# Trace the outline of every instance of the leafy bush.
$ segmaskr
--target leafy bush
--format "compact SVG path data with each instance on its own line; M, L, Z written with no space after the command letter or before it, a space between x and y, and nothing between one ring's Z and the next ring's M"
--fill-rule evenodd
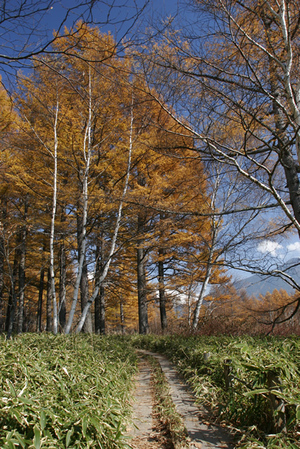
M56 336L48 335L22 335L11 341L1 341L0 360L1 383L0 402L1 413L0 418L0 445L2 449L27 448L70 448L74 449L101 448L121 448L127 446L123 436L130 411L128 400L132 376L136 368L135 355L130 346L122 339L87 336Z

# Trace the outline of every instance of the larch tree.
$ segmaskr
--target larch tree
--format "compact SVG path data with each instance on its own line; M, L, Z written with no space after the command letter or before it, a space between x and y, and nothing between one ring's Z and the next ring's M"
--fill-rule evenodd
M29 192L39 193L42 199L42 204L46 202L46 211L50 218L43 223L49 230L49 242L47 246L49 250L49 300L52 304L53 324L53 331L55 335L58 331L59 321L58 317L59 307L56 291L56 263L55 258L59 257L56 250L56 227L59 182L58 175L60 168L58 167L59 161L63 159L59 145L59 129L62 123L60 115L60 102L64 103L63 96L63 84L59 78L55 77L53 73L43 70L40 64L36 62L35 72L32 77L22 80L16 101L23 122L18 137L19 142L15 141L19 148L17 155L24 165L27 169L23 174L19 170L15 170L15 182ZM41 153L45 155L45 159L40 160ZM50 310L50 303L47 308ZM40 188L44 189L42 193Z
M5 306L4 297L5 287L9 292L7 306L5 331L7 331L7 338L10 338L14 329L15 323L17 320L16 330L21 333L23 325L25 278L26 236L28 226L27 222L28 200L26 194L19 200L19 196L21 192L11 184L11 180L9 175L10 169L13 164L11 153L11 141L18 129L19 119L13 107L13 103L6 93L2 86L0 90L1 114L1 127L0 131L1 135L1 164L0 168L1 172L1 222L0 245L0 298L1 322ZM19 300L19 308L16 307Z
M126 69L127 61L123 62L115 56L115 43L111 36L101 36L98 30L79 25L78 29L80 46L69 44L69 39L63 42L63 46L74 49L66 58L69 65L69 72L65 71L63 75L67 78L82 105L81 110L86 106L86 113L79 117L76 139L80 139L80 129L84 129L83 152L75 156L74 165L78 171L78 177L83 193L78 197L77 210L79 260L78 271L71 308L65 332L69 333L73 322L77 301L79 284L82 298L82 313L77 329L77 333L86 325L90 315L90 307L98 296L101 287L107 274L115 248L118 231L122 214L123 199L127 189L133 139L133 110L130 85L127 80ZM103 261L101 273L96 262L97 273L95 285L91 293L88 288L87 233L87 227L92 228L96 222L92 216L88 215L93 211L99 216L99 207L103 207L101 201L111 189L116 182L115 192L120 188L121 197L115 211L115 220L110 247L105 261ZM118 173L114 171L117 167L116 158L120 157L120 161L124 162L124 156L119 157L119 152L128 150L128 160L120 169L125 171L125 182L123 187L115 176L123 178L124 173ZM90 321L87 331L92 332L92 325Z
M90 29L80 24L77 28L80 37L81 45L77 49L75 43L61 40L57 43L57 51L64 53L64 47L73 48L73 53L59 58L47 57L35 61L35 74L30 78L23 78L20 83L19 108L24 120L22 143L19 147L27 148L27 152L22 152L27 171L23 176L18 171L19 182L29 190L39 194L41 188L45 189L40 195L42 203L39 218L49 216L43 221L49 225L50 248L56 248L56 272L59 265L61 273L59 287L61 300L58 309L65 300L65 275L63 267L67 252L71 256L76 239L78 251L78 268L73 295L73 306L66 329L68 333L73 320L80 286L83 310L89 294L87 256L88 234L93 226L94 218L91 214L102 208L105 201L105 189L110 190L114 182L113 161L118 151L126 125L124 119L124 105L125 97L121 69L122 64L114 56L115 43L110 36L102 36L97 29ZM56 203L59 211L56 224L57 232L54 236L54 225L56 214ZM52 280L54 272L54 251L52 251ZM52 213L49 213L49 198L52 198ZM64 244L63 236L67 236L68 248ZM77 232L71 231L75 220ZM53 180L52 187L49 181L49 173ZM75 31L71 39L76 40ZM90 322L88 331L92 330ZM130 93L128 99L130 109ZM44 152L44 158L39 157ZM64 255L60 256L62 250Z

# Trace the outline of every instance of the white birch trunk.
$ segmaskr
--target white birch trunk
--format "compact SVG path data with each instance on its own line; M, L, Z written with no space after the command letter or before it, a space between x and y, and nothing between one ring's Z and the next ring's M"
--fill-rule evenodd
M300 81L293 87L292 76L292 69L295 64L292 45L290 25L289 23L288 4L286 0L282 0L279 11L279 18L281 25L285 48L287 56L285 64L281 63L281 66L284 72L284 79L285 89L287 93L287 100L291 109L295 123L297 127L296 132L296 148L298 160L300 164ZM272 12L276 17L276 14L273 9L269 6Z
M107 276L112 258L115 251L116 243L122 215L122 211L124 199L127 192L129 180L131 164L131 159L133 143L133 103L132 101L131 111L130 128L128 157L126 178L121 199L118 210L117 218L116 222L110 250L109 254L102 273L99 277L96 284L93 292L83 310L81 316L79 323L76 329L76 333L79 333L82 329L88 312L90 307L95 300L98 294L101 285Z
M89 66L89 82L88 93L89 97L88 116L88 120L85 131L83 150L85 164L85 168L83 177L82 196L83 203L82 210L83 217L82 220L82 229L81 248L78 248L78 254L80 254L76 279L73 294L72 303L67 323L65 329L65 333L69 335L73 321L79 294L79 290L86 250L86 228L87 222L88 200L88 183L91 157L92 135L91 131L92 127L92 89L91 70Z
M198 325L201 308L202 307L207 288L208 285L210 280L212 270L212 266L211 262L208 262L207 265L206 271L205 278L202 284L199 296L196 304L196 308L195 308L193 321L192 328L194 330L196 330Z
M24 116L25 119L29 125L35 136L40 143L44 147L54 160L53 185L52 211L51 215L50 236L50 264L49 268L50 276L50 283L51 297L53 308L53 333L57 335L58 329L58 311L56 295L55 284L54 257L54 245L55 229L55 225L57 202L57 190L58 154L57 156L58 148L58 137L57 132L58 120L59 104L57 100L55 112L53 132L54 136L54 146L53 150L46 144L31 124L28 118Z
M196 303L193 320L192 327L193 330L196 330L198 325L201 308L202 307L206 291L211 277L213 264L213 258L217 259L214 256L218 234L218 229L220 225L220 219L216 218L215 215L212 215L211 222L212 234L212 238L211 242L209 246L209 251L204 280L202 284L198 299ZM217 193L219 186L220 182L219 173L218 174L215 183L211 200L210 207L213 212L216 210L216 205Z
M57 132L58 114L59 106L57 101L56 108L54 126L54 152L53 156L54 160L53 186L53 192L52 213L51 218L50 241L50 272L51 292L53 308L53 333L57 335L58 329L58 315L56 294L55 285L54 260L54 247L55 225L56 214L57 200L57 161L58 139Z

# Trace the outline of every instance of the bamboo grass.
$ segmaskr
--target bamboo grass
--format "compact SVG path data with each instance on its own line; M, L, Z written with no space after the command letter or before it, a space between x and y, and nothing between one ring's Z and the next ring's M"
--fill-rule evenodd
M91 336L54 336L50 334L41 335L21 335L10 341L2 340L0 354L1 389L0 398L0 447L4 449L25 448L31 449L50 448L69 448L76 449L99 448L108 449L128 447L124 435L128 418L130 414L129 399L132 377L136 369L136 360L133 350L121 339L107 338Z

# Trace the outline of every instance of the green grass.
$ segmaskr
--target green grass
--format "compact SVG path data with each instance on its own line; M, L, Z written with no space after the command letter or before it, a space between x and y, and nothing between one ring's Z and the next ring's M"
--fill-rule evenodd
M22 335L10 341L2 339L0 353L0 381L1 385L0 400L0 447L4 449L25 448L70 448L74 449L101 448L109 449L127 447L124 436L127 420L130 414L129 399L132 377L136 369L136 360L134 352L128 343L120 338L107 338L91 336L54 336L50 334L45 335Z

